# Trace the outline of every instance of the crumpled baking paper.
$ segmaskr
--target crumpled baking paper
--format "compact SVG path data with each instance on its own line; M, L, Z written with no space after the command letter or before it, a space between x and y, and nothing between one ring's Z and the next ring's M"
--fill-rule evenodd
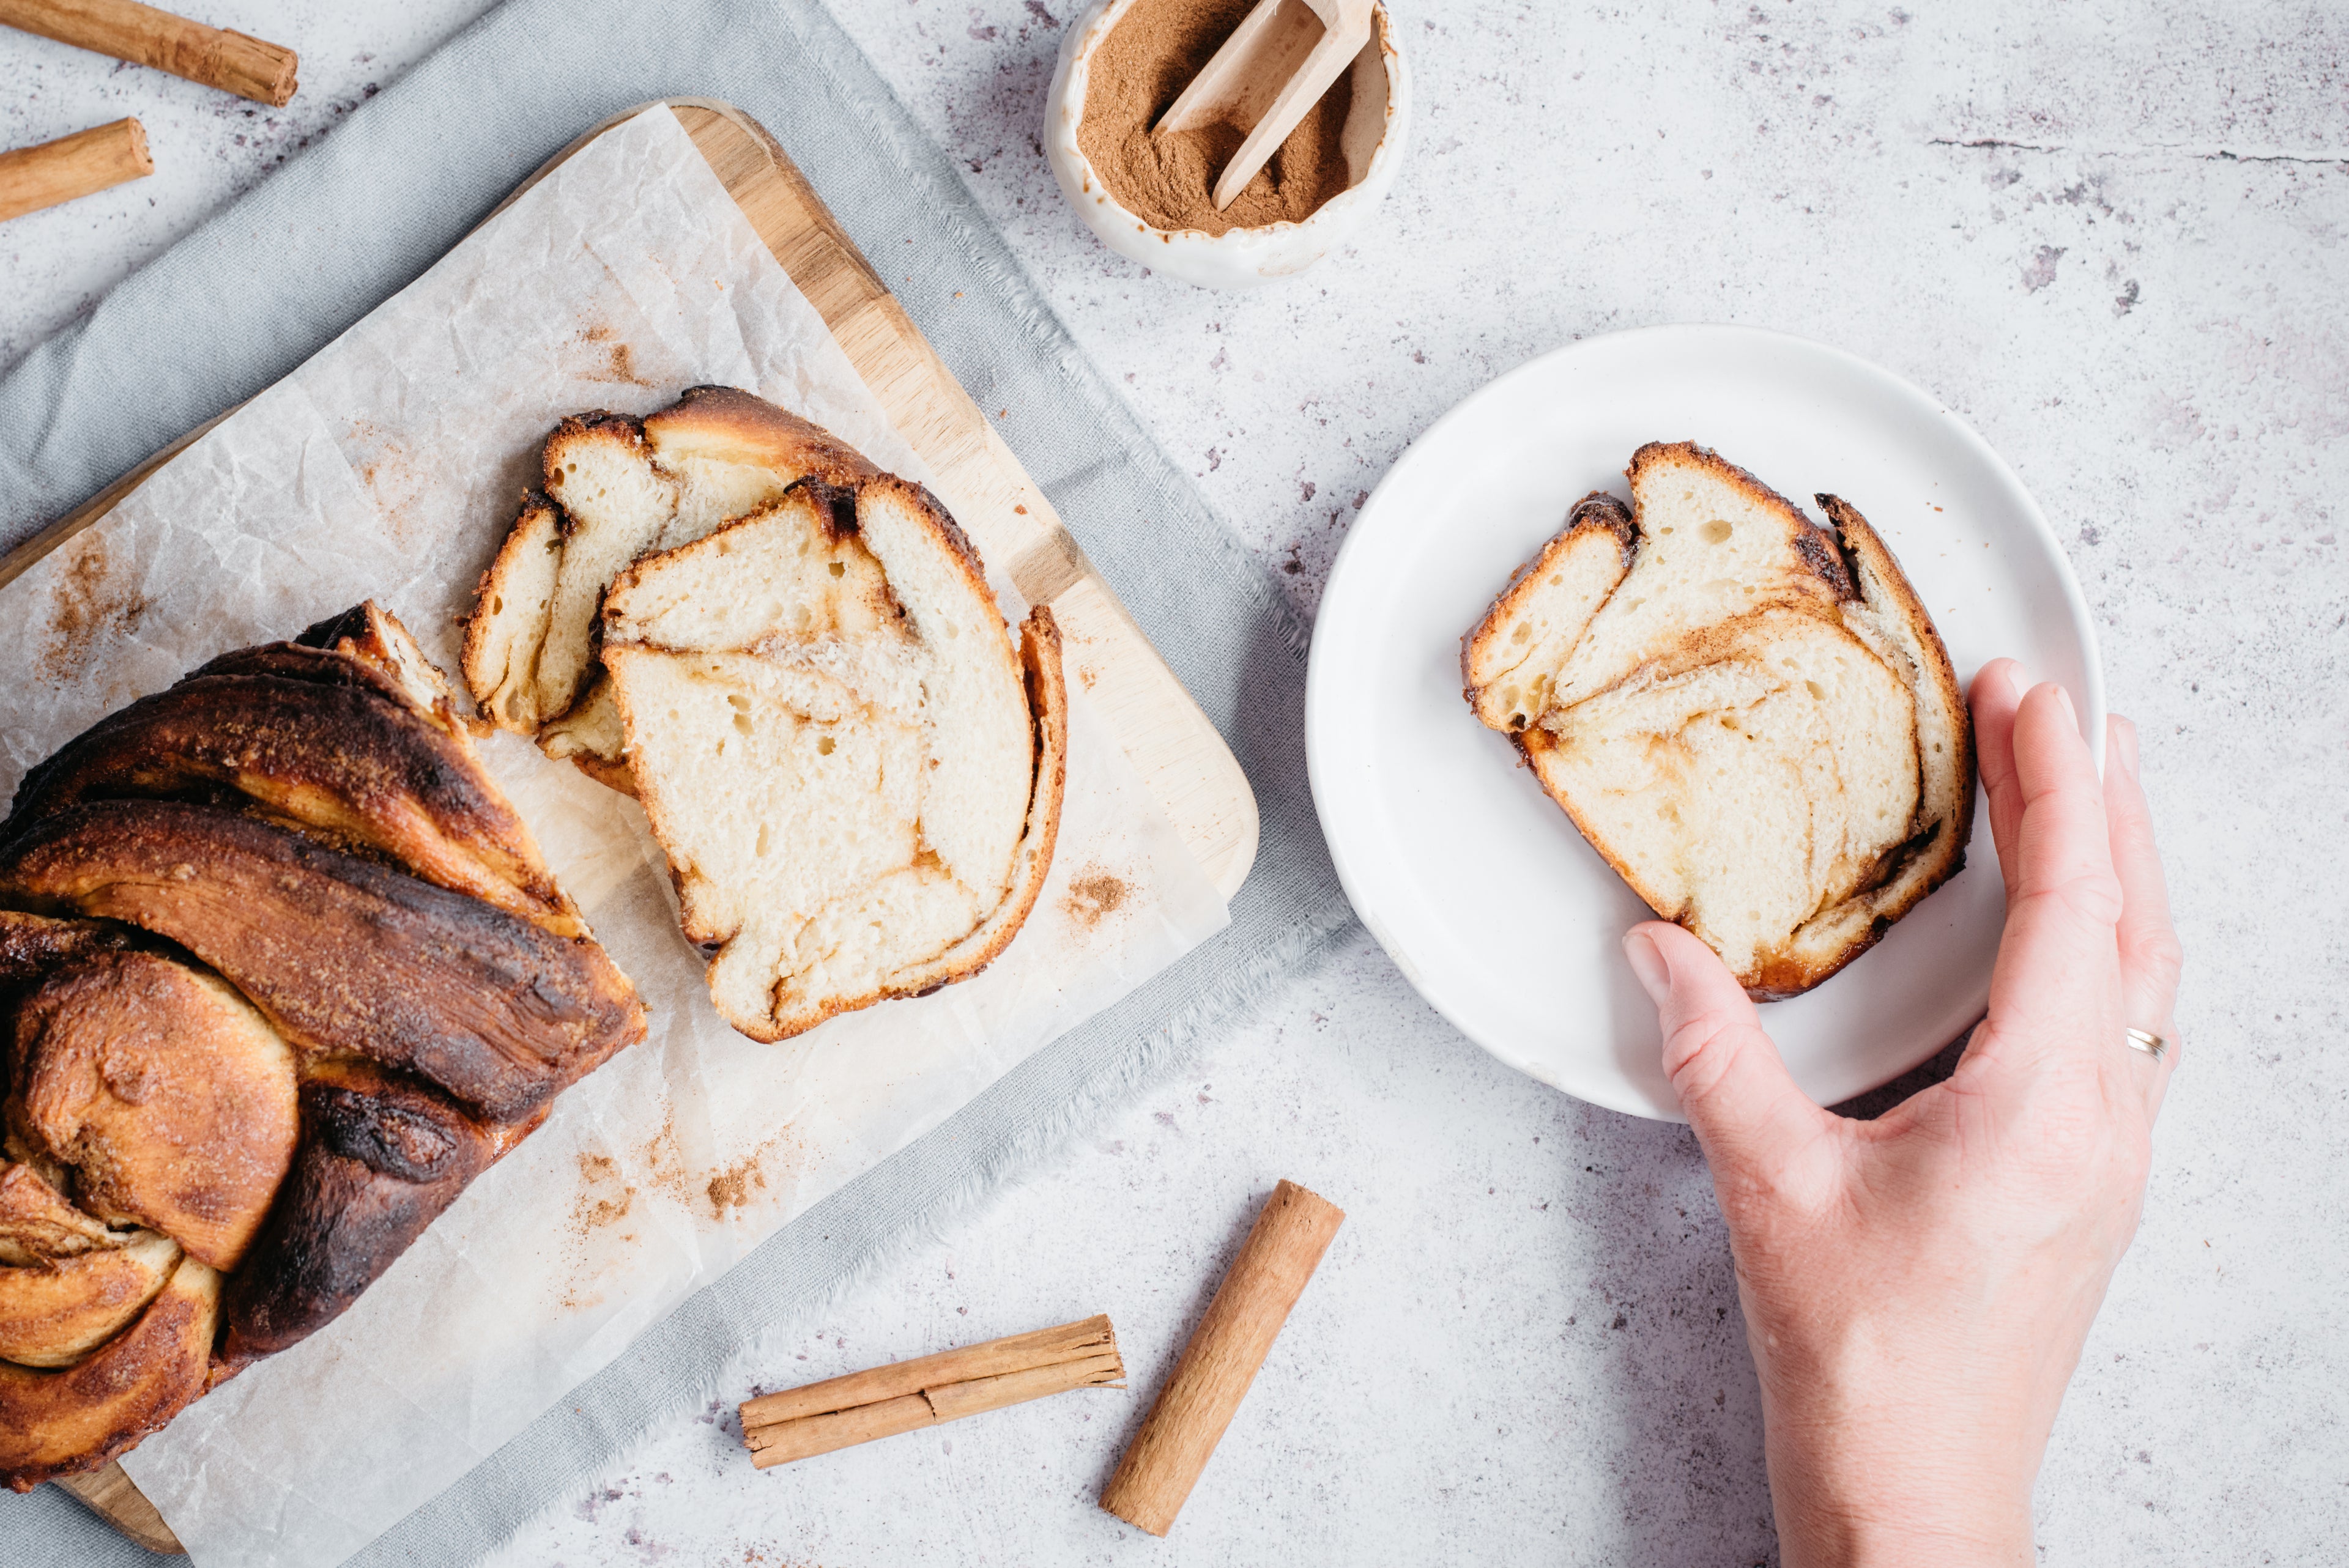
M925 998L882 1004L771 1047L736 1036L709 1005L699 960L678 934L665 865L636 805L506 734L484 744L484 758L648 1008L649 1037L564 1094L543 1127L489 1171L334 1326L221 1387L125 1459L126 1470L203 1567L338 1562L446 1487L792 1218L942 1121L1035 1048L1123 996L1225 924L1226 907L1072 680L1070 780L1053 872L1024 931L988 973ZM370 595L392 609L453 676L463 615L556 419L586 407L648 413L695 383L734 384L805 414L898 473L932 479L667 110L656 108L607 132L526 192L408 289L170 462L109 515L0 592L16 636L0 661L0 779L11 789L26 768L98 717L222 651L280 637ZM1013 616L1024 610L997 570L998 593Z

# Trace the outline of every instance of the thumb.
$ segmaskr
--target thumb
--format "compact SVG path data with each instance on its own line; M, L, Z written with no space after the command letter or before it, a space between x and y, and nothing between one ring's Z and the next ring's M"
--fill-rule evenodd
M1649 922L1634 927L1624 938L1625 956L1658 1009L1662 1034L1662 1065L1718 1178L1730 1174L1771 1181L1823 1130L1827 1116L1795 1083L1745 993L1713 950L1691 933L1669 922Z

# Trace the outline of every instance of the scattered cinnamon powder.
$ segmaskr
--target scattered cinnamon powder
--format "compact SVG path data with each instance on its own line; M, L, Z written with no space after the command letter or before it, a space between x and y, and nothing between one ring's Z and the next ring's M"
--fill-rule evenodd
M40 665L41 673L51 680L63 681L78 674L102 641L135 632L151 604L150 599L132 583L116 581L106 535L92 528L59 551L61 565L52 600L48 633Z
M1082 929L1090 931L1125 904L1132 892L1126 882L1096 864L1083 869L1071 882L1063 906L1073 922Z
M634 363L632 347L625 342L615 342L616 333L609 325L599 325L581 332L578 340L594 347L601 354L604 363L583 372L583 378L593 381L619 382L649 387L653 383L638 374Z
M1351 178L1340 143L1352 99L1351 73L1340 77L1226 210L1218 212L1212 201L1212 184L1245 139L1240 128L1222 123L1186 132L1155 136L1150 129L1253 7L1254 0L1138 0L1093 55L1078 140L1081 150L1116 199L1155 228L1221 234L1230 230L1302 221L1350 187Z

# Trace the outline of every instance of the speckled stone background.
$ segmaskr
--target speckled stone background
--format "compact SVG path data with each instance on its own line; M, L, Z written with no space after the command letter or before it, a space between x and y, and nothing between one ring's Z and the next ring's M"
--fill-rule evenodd
M965 176L1077 337L1308 614L1355 507L1415 432L1493 375L1578 335L1682 319L1762 324L1832 341L1937 390L2013 461L2055 521L2095 608L2116 708L2137 717L2189 954L2186 1057L2162 1125L2147 1213L2064 1409L2037 1494L2044 1563L2328 1563L2349 1534L2349 10L2337 4L1392 4L1419 82L1412 160L1377 231L1299 283L1250 298L1198 293L1110 256L1079 228L1041 163L1035 127L1071 0L833 0L838 13ZM1020 1185L881 1267L813 1321L778 1323L709 1407L680 1417L496 1556L496 1563L1709 1563L1775 1562L1753 1378L1708 1177L1686 1132L1590 1109L1499 1068L1426 1009L1373 945L1361 938L1125 1112L1106 1119ZM0 145L23 145L134 111L146 119L160 172L146 181L0 229L0 365L12 360L480 12L478 0L202 0L206 17L301 48L303 94L275 112L35 40L0 36ZM1351 1216L1170 1541L1154 1544L1091 1503L1264 1192L1286 1174L1343 1203ZM759 1476L738 1449L730 1401L746 1393L1106 1309L1117 1320L1135 1388L1061 1398Z

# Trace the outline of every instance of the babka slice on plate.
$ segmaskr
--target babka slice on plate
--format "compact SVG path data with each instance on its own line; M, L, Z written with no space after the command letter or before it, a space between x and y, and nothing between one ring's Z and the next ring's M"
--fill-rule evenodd
M1889 552L1856 508L1831 495L1816 498L1829 521L1822 527L1744 470L1689 442L1642 446L1628 468L1631 506L1600 491L1577 504L1565 527L1516 577L1462 645L1465 696L1479 720L1512 738L1548 795L1652 909L1705 939L1757 999L1797 995L1837 973L1961 866L1973 811L1974 766L1966 706L1940 634Z

